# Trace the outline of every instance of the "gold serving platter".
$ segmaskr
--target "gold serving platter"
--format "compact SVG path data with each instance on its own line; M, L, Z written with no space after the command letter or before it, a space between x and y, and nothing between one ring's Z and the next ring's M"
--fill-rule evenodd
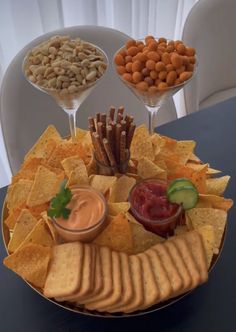
M60 303L54 300L48 298L43 295L41 291L26 281L25 281L31 288L46 300L62 308L70 311L88 316L108 318L113 318L132 317L139 316L154 312L165 308L179 301L187 295L193 291L190 291L179 296L153 306L145 310L133 312L128 314L122 313L117 313L113 314L107 313L103 313L95 311L91 311L86 309L82 307L75 307L70 303L66 302ZM1 224L2 234L3 240L7 254L9 254L7 247L10 239L10 232L4 222L8 215L7 207L4 200L1 217ZM212 262L210 267L209 272L214 268L220 256L223 249L224 244L227 230L227 223L225 229L222 239L218 254L213 256Z

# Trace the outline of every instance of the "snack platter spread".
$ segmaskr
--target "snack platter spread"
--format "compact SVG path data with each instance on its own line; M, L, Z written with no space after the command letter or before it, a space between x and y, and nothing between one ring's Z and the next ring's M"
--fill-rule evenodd
M8 255L2 263L21 277L43 297L64 308L88 315L110 317L121 317L139 315L160 309L178 300L208 280L210 271L214 266L222 250L227 226L227 213L234 203L230 198L223 198L230 176L222 176L220 171L201 161L195 154L196 141L188 140L177 140L148 131L146 125L136 126L134 116L126 114L123 105L117 109L111 106L108 113L97 113L95 118L88 117L88 131L74 127L69 138L62 138L54 126L49 125L26 155L19 171L12 178L11 184L8 188L2 215L2 233ZM107 68L106 57L96 46L77 39L72 41L69 37L56 36L35 48L25 57L24 68L26 77L37 87L73 102L79 98L81 90L85 90L98 81ZM144 41L130 40L114 57L116 71L123 79L156 103L161 94L167 91L171 92L189 81L195 72L195 49L188 47L181 42L147 36Z
M49 126L26 156L21 169L13 178L7 194L3 218L3 232L9 256L5 258L4 264L20 275L41 294L59 305L71 310L87 314L103 316L120 316L141 314L162 308L176 301L208 278L208 272L214 265L222 249L228 209L232 206L232 200L222 196L229 180L228 176L214 177L220 172L201 162L194 153L195 141L179 141L157 134L149 135L145 124L136 128L130 149L131 156L126 174L117 173L113 176L100 175L96 174L96 166L93 156L93 148L90 132L77 128L77 142L73 142L69 139L62 139L54 127ZM178 178L190 179L199 192L198 202L194 208L186 210L180 224L175 228L174 233L167 239L146 230L130 213L129 193L133 186L146 178L172 180ZM71 185L88 185L103 194L108 204L107 226L91 243L74 242L64 243L56 231L54 224L46 212L50 205L50 200L59 190L60 184L64 179ZM106 286L113 281L113 289L110 284L110 290L102 290L105 294L109 294L109 302L104 294L103 301L93 301L83 305L96 288L103 287L96 284L102 279L99 275L99 268L103 270L103 281ZM74 304L78 294L78 284L85 283L85 276L91 275L91 268L94 276L82 290L81 303ZM126 299L129 305L117 306L125 295L124 288L130 292L130 298L134 297L134 284L136 288L136 303ZM65 290L68 280L65 271L73 275L74 288L69 290L67 295L63 293L60 284ZM131 275L140 278L131 281L131 289L126 284ZM33 258L35 251L39 253L39 267ZM126 269L121 266L128 266L128 270L133 272L125 276ZM148 280L148 288L144 288L143 280ZM55 287L55 278L61 279ZM83 272L78 273L77 264ZM190 253L190 257L185 257L186 252ZM137 302L137 289L140 297ZM145 298L145 292L151 296Z

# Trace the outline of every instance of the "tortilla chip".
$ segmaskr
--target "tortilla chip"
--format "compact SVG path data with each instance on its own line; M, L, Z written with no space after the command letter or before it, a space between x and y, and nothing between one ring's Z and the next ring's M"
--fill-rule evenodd
M154 160L154 163L160 168L166 171L167 171L167 167L165 161L164 160L156 159L158 160Z
M10 210L16 209L18 207L22 205L26 202L27 198L33 184L33 181L24 179L22 179L15 183L16 184L10 186L6 197L7 208Z
M133 247L132 254L137 254L143 252L158 243L164 242L166 240L165 239L153 233L146 230L145 229L141 224L137 222L138 223L131 222L130 225L131 225L133 241Z
M155 155L157 155L161 152L160 151L162 145L162 141L163 143L161 136L159 134L155 133L151 136L151 141L153 145L153 150Z
M222 172L220 171L209 167L209 164L197 164L193 162L189 162L185 165L188 167L196 171L200 171L206 167L207 165L207 167L206 175L210 175L209 176L220 173Z
M74 185L87 185L89 184L89 180L86 167L85 164L83 164L74 169L70 174L67 184L68 187Z
M137 174L133 173L126 172L125 174L129 177L134 178L136 180L140 180L140 178Z
M205 163L207 164L197 164L193 162L187 162L186 166L194 170L195 171L201 171L201 170L206 168L206 166L208 171L209 164Z
M204 248L206 253L207 260L207 264L208 268L210 267L212 259L214 254L215 242L215 234L213 226L209 225L204 225L206 226L201 226L197 228L197 231L201 234L203 241Z
M177 235L182 235L186 233L189 229L188 229L187 225L179 225L181 226L177 226L174 231L174 234Z
M84 161L80 158L77 156L73 156L62 160L61 162L62 166L64 169L67 177L69 177L72 171L78 167L82 165L85 166Z
M207 208L193 208L193 209L186 211L186 215L190 218L192 226L195 229L201 226L208 225L209 225L213 226L215 234L215 248L218 250L220 247L222 238L225 228L227 218L227 214L225 211L217 209Z
M233 204L233 200L231 199L227 199L223 197L214 195L207 195L201 194L200 193L198 202L196 206L198 208L210 207L211 208L223 210L227 212L232 206Z
M155 156L156 160L167 160L172 161L178 163L180 162L180 157L177 153L176 151L177 147L177 141L173 139L168 137L162 136L161 139L162 139L159 153Z
M138 160L142 158L143 157L145 157L153 161L155 157L152 142L147 127L144 125L142 125L137 128L136 128L131 145L130 149L131 155L131 159L134 159Z
M206 182L206 192L207 194L211 194L220 196L223 195L224 191L225 191L227 186L230 179L230 176L223 176L223 177L207 179Z
M193 152L189 157L189 161L197 163L197 164L201 163L201 161L198 156L196 156Z
M57 145L47 162L47 165L52 166L50 167L62 168L61 161L69 157L76 156L83 159L86 163L87 158L87 154L81 143L75 142L64 141Z
M38 220L41 219L41 213L47 211L50 205L50 202L46 202L48 203L45 203L31 207L30 206L29 210L34 217Z
M122 214L117 215L108 225L105 229L94 241L95 244L102 246L107 246L111 249L117 251L125 252L128 253L132 253L133 247L133 242L131 226L124 214L120 213Z
M146 158L141 158L138 163L137 172L138 176L139 176L143 179L152 178L163 179L167 179L167 172L158 166L153 162L150 160Z
M17 220L14 228L13 233L8 245L8 251L11 253L17 250L17 249L37 223L37 219L33 217L29 210L25 209L23 209L20 214Z
M116 183L117 179L115 176L94 175L93 175L89 177L89 181L90 185L91 186L96 190L104 194Z
M86 131L85 135L84 135L82 139L81 137L80 143L81 141L82 145L89 147L92 147L92 144L91 135L89 131Z
M10 212L8 216L4 221L4 222L7 226L10 229L8 230L13 230L15 226L17 220L19 216L24 205L18 208L14 209Z
M162 141L162 149L170 150L171 151L175 151L177 146L177 143L178 141L170 137L162 135L161 137Z
M96 162L93 156L93 154L88 164L86 165L87 169L88 176L93 175L91 174L96 174L97 170L97 167Z
M13 254L5 258L3 262L5 266L12 270L20 276L25 279L36 287L43 288L46 280L48 266L51 256L51 248L46 248L42 246L34 244L29 244L24 247L18 250Z
M115 216L120 213L126 213L130 208L130 203L126 202L122 202L118 203L108 203L108 214L112 216Z
M175 152L178 154L179 158L179 162L183 164L187 164L186 163L189 159L189 158L192 154L196 145L196 142L194 141L188 140L190 141L185 140L187 141L177 141L177 144Z
M82 138L83 140L83 138L87 133L88 131L77 127L76 130L76 140L80 141Z
M43 215L41 215L47 226L51 236L55 245L60 244L63 242L55 228L52 221L48 216L46 211L41 214Z
M34 180L35 174L38 168L43 162L43 158L32 158L28 160L26 160L26 161L22 166L20 170L17 174L12 177L12 184L14 184L20 180L21 179L23 179Z
M45 157L45 148L49 140L51 140L51 142L57 143L61 141L61 136L53 125L51 125L47 127L47 128L40 137L35 144L26 155L24 159L25 160L36 157L37 158Z
M135 185L136 181L134 178L129 177L125 175L122 175L113 185L111 189L111 193L109 199L110 202L114 202L118 203L119 202L123 202L127 201L131 188Z
M207 175L209 175L209 176L221 173L221 171L216 169L210 168L210 166L207 170Z
M34 206L49 202L56 194L59 190L60 189L60 185L63 179L59 174L59 176L53 172L52 172L43 166L40 166L37 171L33 184L27 199L27 206L31 207Z
M22 248L24 246L29 243L32 243L41 245L46 247L50 247L54 245L54 242L50 233L48 227L43 219L40 219L31 231L26 237L19 247L18 249Z

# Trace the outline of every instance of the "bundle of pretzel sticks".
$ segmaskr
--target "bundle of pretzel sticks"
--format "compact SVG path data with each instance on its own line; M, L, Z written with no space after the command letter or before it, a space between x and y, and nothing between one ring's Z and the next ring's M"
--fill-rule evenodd
M136 127L133 121L134 120L133 116L123 115L125 110L123 106L118 108L117 113L115 107L110 107L109 114L103 113L96 113L96 119L89 117L88 119L90 132L95 152L95 156L98 162L106 166L117 167L126 161L129 157L129 151L132 140L134 133Z

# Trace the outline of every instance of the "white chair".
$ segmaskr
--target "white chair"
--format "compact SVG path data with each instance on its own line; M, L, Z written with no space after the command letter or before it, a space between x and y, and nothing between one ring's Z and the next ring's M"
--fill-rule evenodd
M23 59L28 50L42 41L56 34L67 34L74 38L78 36L99 46L105 51L108 57L110 64L107 75L93 91L82 105L77 115L77 126L83 128L87 128L87 119L89 115L93 115L97 112L106 112L112 104L117 107L124 105L128 113L135 115L136 123L139 124L147 121L148 116L144 106L120 80L115 73L112 64L113 55L130 37L118 31L109 28L94 26L77 26L48 33L34 40L18 53L11 63L7 70L3 80L1 94L1 120L4 138L10 165L13 174L18 170L25 154L43 131L50 124L54 124L62 135L68 135L69 131L69 125L67 116L51 97L46 94L39 91L29 84L23 76L21 67ZM173 101L171 98L168 103L160 110L159 119L159 125L177 118Z
M236 9L236 0L199 0L191 10L187 18L184 26L182 39L186 43L196 48L198 60L198 64L197 75L189 85L184 88L184 95L187 114L207 107L232 97L236 95L236 67L235 63L236 55L235 37L236 27L236 21L235 17Z

